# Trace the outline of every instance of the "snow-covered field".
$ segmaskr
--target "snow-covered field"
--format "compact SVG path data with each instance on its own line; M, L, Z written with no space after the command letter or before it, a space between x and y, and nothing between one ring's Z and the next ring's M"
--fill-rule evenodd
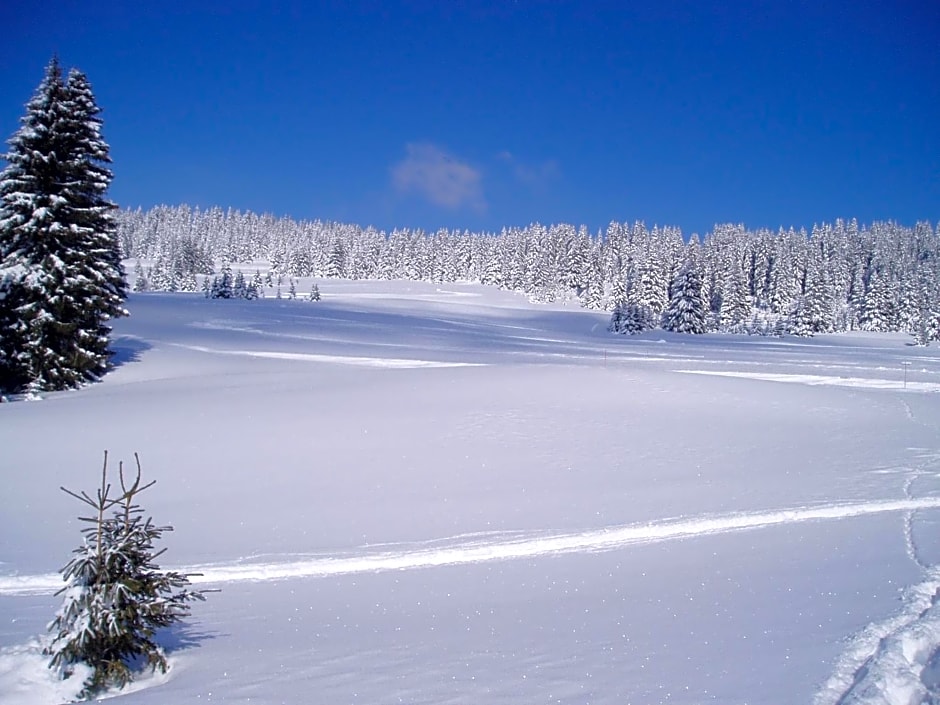
M329 281L320 283L323 301L211 301L194 294L133 294L114 332L118 366L100 385L0 406L4 488L0 495L0 703L63 703L78 684L53 682L35 642L58 605L56 572L79 541L79 504L57 488L94 489L105 448L114 461L140 455L145 477L159 481L142 499L157 522L173 524L163 565L201 571L203 586L217 589L182 628L164 635L172 670L119 697L134 703L637 703L935 703L940 695L940 607L934 607L940 571L940 351L909 346L907 336L861 334L794 339L670 335L614 336L606 332L607 315L559 305L534 305L513 294L474 285Z

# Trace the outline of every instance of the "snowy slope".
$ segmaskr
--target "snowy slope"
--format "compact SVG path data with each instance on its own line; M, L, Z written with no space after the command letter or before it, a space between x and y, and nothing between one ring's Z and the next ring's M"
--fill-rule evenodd
M146 476L159 480L145 507L157 520L175 525L165 563L202 569L206 586L219 587L185 628L167 636L173 669L123 698L133 702L378 702L809 703L916 702L940 680L930 663L940 639L940 620L932 608L940 561L940 355L892 335L821 336L810 340L678 335L611 336L604 313L532 304L515 295L473 285L333 281L320 283L324 301L209 301L191 294L132 295L129 318L116 322L119 367L98 386L0 406L0 437L8 470L0 509L0 702L62 702L69 690L55 690L29 640L42 632L55 607L56 573L78 540L77 504L56 487L91 488L105 447L116 460L139 451Z

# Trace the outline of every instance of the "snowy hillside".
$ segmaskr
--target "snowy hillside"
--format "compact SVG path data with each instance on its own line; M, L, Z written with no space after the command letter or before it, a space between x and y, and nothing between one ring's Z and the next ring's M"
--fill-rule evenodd
M35 643L59 603L57 572L79 540L78 504L57 488L92 489L106 448L116 461L139 452L146 477L157 480L144 508L159 522L174 525L163 565L201 571L201 585L218 589L183 628L164 635L172 670L122 697L126 702L336 703L913 703L940 696L940 609L933 606L940 576L940 352L911 346L903 334L849 334L801 339L649 332L635 337L609 334L607 314L554 304L537 306L514 294L476 285L333 280L320 283L322 302L208 300L197 294L133 294L115 332L118 367L99 384L35 401L0 404L0 438L6 470L0 501L0 702L27 705L64 702L79 684L53 682Z

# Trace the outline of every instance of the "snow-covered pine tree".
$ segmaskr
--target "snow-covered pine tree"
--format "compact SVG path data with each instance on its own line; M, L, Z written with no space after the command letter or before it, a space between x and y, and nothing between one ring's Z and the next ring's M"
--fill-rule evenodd
M310 292L308 296L308 300L312 302L317 302L321 300L321 295L317 284L314 282L311 286Z
M141 486L141 467L135 453L136 475L130 484L125 476L123 463L119 465L120 496L112 497L108 473L108 456L105 452L100 487L93 498L85 492L75 493L63 487L63 491L92 508L94 515L79 518L87 524L83 532L83 544L61 571L66 584L57 594L64 594L63 603L48 628L52 636L43 653L51 657L49 665L64 679L74 674L76 664L85 663L92 671L84 683L81 697L90 698L111 686L123 687L143 668L166 672L167 664L165 653L155 639L156 630L171 626L189 615L191 602L205 599L204 591L188 589L190 575L160 570L154 561L164 552L154 547L164 532L172 530L169 526L156 526L137 503L138 495L153 485L154 481Z
M788 314L792 308L795 300L800 292L800 288L798 269L799 254L798 249L799 237L794 231L784 232L781 227L773 242L772 264L769 275L769 284L770 310L775 313Z
M74 69L65 81L56 58L47 67L45 76L32 99L5 156L8 165L0 175L0 389L10 392L58 390L76 387L99 378L108 369L110 319L128 314L123 306L127 291L113 216L114 204L104 198L113 176L105 165L110 162L109 147L101 136L100 112L86 77Z
M134 272L135 273L133 290L136 292L145 292L150 290L150 284L140 260L136 261Z
M234 295L233 287L234 281L231 265L227 262L223 264L219 275L213 278L209 298L214 298L231 299Z
M185 292L195 292L199 290L199 284L197 278L196 273L192 271L185 271L180 275L179 282L179 290Z
M603 308L604 302L604 292L603 281L599 263L596 260L588 265L586 275L586 287L583 294L581 304L583 307L591 309L599 309Z
M917 293L917 302L918 312L915 319L912 333L917 345L926 346L935 341L940 341L940 279L932 270L929 260L922 263L918 272Z
M248 286L249 298L256 299L263 296L264 288L264 281L260 272L257 268Z
M239 270L235 273L232 288L232 294L233 298L242 299L248 299L248 285L242 271Z
M719 320L720 329L727 332L740 333L746 329L746 325L752 314L752 305L747 289L747 281L739 261L733 259L726 264L720 305Z
M152 291L177 291L177 282L165 259L161 254L154 262L149 271L149 280Z
M884 266L874 268L871 273L859 317L860 325L863 330L881 332L897 330L895 323L896 315L896 305L894 293L887 270Z
M655 327L655 318L649 306L628 301L615 307L608 327L610 331L632 335L646 331Z
M73 134L78 155L72 164L75 181L82 185L74 205L79 226L85 228L94 251L103 262L99 272L104 280L105 291L109 292L112 306L119 315L128 315L122 307L128 291L114 214L118 207L104 197L114 176L105 165L111 163L110 148L101 135L102 121L100 117L101 110L96 101L89 80L83 72L74 68L69 71L66 87L69 97L68 111L72 120Z
M698 267L693 257L689 257L679 270L671 286L672 295L669 303L662 315L662 329L675 332L700 334L705 332L705 309L702 297L702 282Z
M796 299L788 319L789 332L795 335L803 337L810 337L816 333L825 333L831 330L831 311L832 305L829 295L829 290L825 281L821 265L817 259L808 263L803 284L803 291Z
M609 306L612 311L616 311L623 308L626 304L628 300L628 283L632 284L632 279L630 271L625 272L621 269L614 273L609 302Z

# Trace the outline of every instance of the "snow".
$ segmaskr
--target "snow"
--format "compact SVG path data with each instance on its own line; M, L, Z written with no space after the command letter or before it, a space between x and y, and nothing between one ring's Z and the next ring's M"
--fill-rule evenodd
M0 404L0 436L9 470L0 500L0 702L34 705L67 701L79 684L55 681L36 642L61 602L59 569L79 542L81 506L56 488L87 489L95 485L104 448L115 461L139 451L145 479L157 479L144 506L159 524L173 524L164 566L203 574L193 580L214 590L183 627L162 635L172 668L118 696L136 704L192 701L366 703L558 702L597 703L903 703L924 701L940 689L940 613L934 603L940 584L940 356L897 334L851 334L798 340L649 332L631 337L606 333L608 315L572 307L531 304L519 296L477 285L325 281L322 302L206 300L197 294L134 294L127 303L132 316L114 322L117 368L101 382L76 392L49 394L37 403Z
M32 640L24 644L7 647L0 650L0 691L3 695L4 702L67 702L74 699L79 689L75 686L90 675L90 669L82 664L78 665L72 679L68 681L59 680L47 666L48 659L42 656L42 647L38 640Z
M462 536L414 545L385 545L343 555L305 556L285 556L276 563L254 561L185 566L181 570L192 575L192 583L215 585L245 581L266 581L400 570L539 557L569 553L606 551L624 548L633 544L671 540L809 521L847 518L885 512L914 512L918 510L940 508L940 497L892 501L827 505L770 512L730 514L611 527L572 534L536 535L520 532L491 532L480 535ZM56 573L41 575L0 577L0 595L54 594L61 586L63 578Z
M769 381L795 383L814 385L830 385L850 387L862 387L880 389L890 389L915 392L933 392L940 391L940 383L930 382L908 382L904 380L814 375L802 374L764 373L732 371L698 370L677 370L682 373L744 378Z
M475 366L480 363L443 362L424 360L394 359L395 358L345 356L251 350L221 350L198 346L182 346L200 352L286 360L298 360L323 363L333 363L358 366L398 368L445 367Z

